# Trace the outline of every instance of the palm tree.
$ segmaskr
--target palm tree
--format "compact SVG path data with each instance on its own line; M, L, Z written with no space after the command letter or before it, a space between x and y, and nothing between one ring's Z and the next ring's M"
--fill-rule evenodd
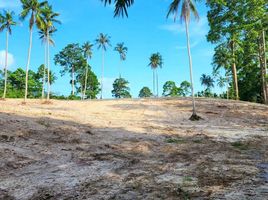
M121 62L126 60L126 55L128 51L128 48L124 46L124 43L118 43L114 50L118 52L120 56L120 60ZM121 71L119 66L119 78L121 78Z
M214 88L214 81L212 77L210 75L202 74L200 79L201 83L201 86L202 84L205 88L205 90L210 90L213 86Z
M107 49L107 46L111 46L110 41L110 36L109 36L106 34L100 33L97 39L95 40L97 45L98 45L98 49L102 48L102 69L101 86L101 97L100 97L102 100L103 96L103 83L104 67L104 56L105 56L104 54Z
M50 70L50 55L49 51L50 43L50 34L56 31L54 24L54 23L58 23L58 24L62 23L60 21L56 19L59 15L59 13L54 13L52 8L53 7L47 4L42 8L41 12L44 22L43 31L47 32L46 33L46 39L47 45L46 43L47 49L47 76L48 80L47 85L47 100L51 99L50 98L50 82L49 78Z
M180 7L181 4L181 12L180 16L181 20L185 22L186 30L187 45L189 62L190 73L191 87L192 98L193 110L192 117L191 115L190 120L199 120L200 118L196 113L196 109L194 93L193 77L192 68L192 62L190 45L189 30L189 25L191 13L193 13L195 18L199 20L199 16L196 8L194 2L197 0L172 0L174 1L170 4L167 16L168 18L172 13L174 16L174 21L176 21Z
M6 29L6 45L5 62L5 74L4 89L3 98L4 100L6 96L7 84L7 76L8 58L8 36L12 34L12 30L11 27L16 25L17 23L13 20L14 12L6 11L4 11L4 14L0 16L1 23L0 26L0 32L1 32Z
M88 63L88 59L91 59L92 58L93 50L92 52L93 44L89 43L91 42L86 42L82 47L84 54L84 56ZM87 85L88 74L88 70L89 66L87 62L85 74L85 81L84 90L82 96L83 101L85 98L86 91ZM82 87L81 85L81 89L82 91Z
M218 87L222 88L221 89L225 87L226 85L226 78L225 78L221 76L217 79L217 83Z
M47 32L47 27L45 27L39 31L39 39L41 39L43 44L44 44L44 66L43 70L42 91L42 99L46 98L45 97L45 84L46 80L47 64L47 39L48 41ZM51 37L54 32L56 32L56 29L51 29L49 32L50 37L49 38L49 44L53 46L55 46L55 42L54 41Z
M127 8L131 6L134 2L134 0L114 0L115 9L114 12L114 17L117 17L122 16L122 18L125 14L128 18ZM105 6L107 5L105 4L111 4L112 2L112 0L100 0L104 2Z
M161 68L163 64L163 60L161 54L159 53L155 53L151 55L150 60L149 66L152 68L153 72L153 91L155 95L155 80L156 78L157 92L157 97L159 96L158 85L158 76L157 69L160 67Z
M42 28L44 23L44 22L41 16L41 10L47 3L47 1L41 2L41 3L36 0L21 0L22 5L22 9L23 9L20 15L21 19L24 20L25 20L27 16L30 16L29 25L30 35L28 52L28 56L26 68L25 90L25 92L24 102L26 102L26 101L28 93L28 74L30 63L31 54L32 44L32 39L33 29L34 25L37 25L38 28Z

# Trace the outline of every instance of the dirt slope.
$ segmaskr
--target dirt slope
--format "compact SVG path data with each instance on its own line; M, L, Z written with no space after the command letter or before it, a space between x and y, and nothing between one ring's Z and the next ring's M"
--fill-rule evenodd
M21 104L22 100L14 100L0 101L0 199L37 199L153 199L247 199L262 200L268 198L268 106L241 102L199 99L197 103L198 113L205 119L197 122L192 122L188 120L191 114L191 102L186 99L177 99L155 100L88 101L54 101L48 105L36 100L29 100L25 106Z

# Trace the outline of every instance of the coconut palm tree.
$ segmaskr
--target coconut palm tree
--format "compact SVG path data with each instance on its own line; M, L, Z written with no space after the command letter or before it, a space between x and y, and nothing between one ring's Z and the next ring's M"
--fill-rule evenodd
M196 109L194 93L193 75L192 70L192 62L190 44L189 29L189 25L191 14L191 13L194 15L195 19L199 19L199 16L196 8L194 2L197 0L172 0L174 1L170 4L167 16L168 17L173 14L174 16L174 22L177 19L180 7L181 7L181 11L180 16L181 20L185 22L186 33L187 43L188 55L190 72L191 88L192 97L193 111L192 115L190 118L190 120L199 120L200 118L196 113Z
M100 97L102 100L103 96L103 84L104 68L104 61L105 51L106 51L108 46L111 46L110 41L110 36L109 36L106 34L100 33L98 37L95 41L98 46L98 49L102 48L102 69L101 86L101 97Z
M202 74L200 79L201 83L201 86L202 84L205 88L205 90L210 90L213 86L214 88L214 81L212 77L210 75Z
M152 54L150 58L150 62L148 66L150 66L153 71L153 91L155 96L155 83L156 81L157 89L157 97L159 96L158 85L158 76L157 69L162 67L163 63L163 61L162 57L160 53L156 53Z
M48 39L47 34L48 36L46 28L47 30L47 27L45 26L39 31L39 39L41 39L41 40L44 45L44 66L43 70L42 91L42 99L46 98L45 97L45 87L47 67L47 41ZM52 34L58 30L55 29L51 29L49 32L50 37L49 38L49 44L53 46L55 46L55 43L51 36L54 35Z
M115 9L114 12L114 17L117 17L122 16L122 18L125 14L128 18L127 8L131 6L134 2L134 0L114 0ZM105 6L112 3L112 0L100 0L104 2Z
M0 32L3 32L1 31L6 30L6 45L5 62L5 71L4 69L5 76L3 97L5 100L7 88L7 76L8 58L8 38L9 40L8 36L12 34L12 30L11 28L17 24L14 20L14 12L6 11L4 11L3 16L2 14L0 18L1 22L0 27Z
M120 60L121 62L126 60L126 55L128 51L128 48L124 46L124 43L118 43L114 49L114 50L118 52L120 56ZM121 78L121 74L120 65L119 68L119 78Z
M41 14L44 21L43 31L46 31L46 37L47 55L46 53L47 61L47 76L48 80L47 85L47 100L51 99L50 98L50 82L49 78L50 70L50 53L49 49L50 45L50 34L55 32L56 30L54 24L54 23L58 23L58 24L62 23L60 21L56 19L59 15L59 13L57 13L53 12L52 6L47 4L41 9Z
M221 76L217 79L217 83L218 87L222 88L221 89L225 87L226 85L226 78L225 78Z
M33 29L34 25L37 25L38 28L42 28L44 24L44 22L41 16L41 11L43 7L47 4L47 1L42 2L38 2L38 0L21 0L22 6L22 11L20 15L21 19L24 20L28 17L26 16L30 16L29 25L30 35L29 42L28 55L26 69L25 88L25 94L24 101L25 103L27 98L28 92L28 73L30 65L31 52L32 46L32 39Z
M88 72L89 65L88 64L88 59L91 59L92 57L93 52L92 49L94 45L89 42L86 42L82 47L85 59L87 60L87 63L85 73L85 82L84 89L82 97L83 101L85 98L86 90L87 86ZM81 89L82 91L82 86Z

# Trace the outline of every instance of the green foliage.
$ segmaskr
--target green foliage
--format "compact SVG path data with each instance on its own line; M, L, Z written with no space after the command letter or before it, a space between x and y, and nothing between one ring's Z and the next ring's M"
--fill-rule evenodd
M191 91L190 93L191 88L191 84L187 81L183 81L180 85L181 92L182 96L185 96L183 97L190 95Z
M163 93L162 95L166 97L185 96L184 97L190 94L190 88L191 86L189 82L187 81L183 81L180 85L180 87L177 87L175 82L173 81L167 81L163 86Z
M146 98L154 96L153 95L151 91L148 87L144 87L140 90L139 95L140 98Z
M163 96L168 97L180 96L180 88L177 87L175 82L173 81L167 81L163 86Z
M40 65L38 69L36 74L36 78L40 80L41 82L43 81L44 71L44 65L42 65L44 64ZM49 72L50 76L49 77L50 85L52 85L57 79L56 74L51 71ZM49 69L45 68L45 83L49 82L48 81L48 76L47 78L48 70Z
M6 97L9 98L21 98L24 96L25 82L25 71L21 68L17 68L14 72L8 71L7 88L7 92ZM28 89L30 99L31 98L38 98L41 96L42 86L42 82L39 77L40 77L40 75L31 70L29 70ZM0 79L0 93L2 96L3 90L3 77L1 74Z
M205 86L206 88L206 90L210 91L212 87L213 89L214 85L214 81L212 77L210 75L202 74L200 79L201 83L201 85Z
M225 0L219 3L219 0L211 0L206 2L210 9L208 13L208 18L210 30L206 39L216 45L215 52L213 59L214 72L223 69L226 71L226 76L232 74L233 76L233 82L230 86L230 97L235 98L234 83L234 72L232 67L234 62L236 64L239 90L239 96L241 100L257 102L263 102L262 83L262 74L260 66L263 67L264 59L263 45L261 37L263 30L268 30L267 22L268 20L267 15L268 9L266 0ZM227 85L229 85L229 81L227 79Z
M150 62L149 65L152 69L156 69L160 67L161 68L163 64L163 59L160 53L156 52L158 53L153 53L150 58Z
M129 87L128 86L129 82L123 78L119 78L115 80L113 84L113 89L112 91L113 97L118 98L131 98L130 91Z
M231 143L231 145L235 148L239 149L240 150L248 150L249 148L249 146L248 145L243 143L239 141L236 142Z
M100 90L100 84L97 78L97 77L93 71L92 71L90 66L89 65L85 66L88 68L87 72L86 95L85 93L86 97L84 98L89 99L96 99L98 94L99 94ZM83 90L85 87L85 81L86 77L85 68L81 68L81 69L77 71L76 82L77 91L80 92L82 88Z

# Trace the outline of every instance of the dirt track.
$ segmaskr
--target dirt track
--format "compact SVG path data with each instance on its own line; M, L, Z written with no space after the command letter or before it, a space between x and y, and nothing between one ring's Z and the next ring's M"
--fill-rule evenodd
M197 122L192 122L188 120L191 114L191 102L185 99L153 100L88 101L54 101L48 105L36 100L29 100L25 106L21 104L22 100L14 100L0 101L0 199L32 199L130 199L247 199L262 200L268 198L268 106L242 102L209 100L201 99L197 101L198 113L205 119Z

